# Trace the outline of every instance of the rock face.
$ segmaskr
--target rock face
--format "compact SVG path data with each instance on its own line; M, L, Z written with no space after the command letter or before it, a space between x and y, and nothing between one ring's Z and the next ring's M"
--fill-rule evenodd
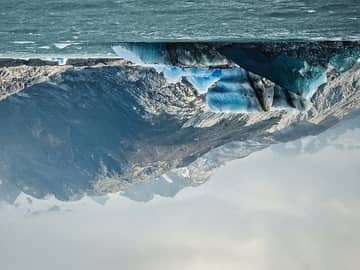
M123 61L111 60L89 65L84 64L59 66L49 65L20 65L0 68L1 91L0 114L0 197L10 200L21 190L39 199L50 193L63 200L76 199L85 193L98 195L122 190L127 196L135 198L134 185L147 183L152 186L154 179L178 179L164 194L170 196L185 186L201 184L208 178L212 170L226 161L236 158L241 158L275 143L289 141L311 134L318 134L334 124L345 116L356 112L360 106L360 63L355 63L350 69L340 72L327 66L328 83L319 87L311 99L313 106L302 112L281 110L267 111L272 101L270 92L275 90L274 83L255 74L251 75L264 111L249 113L219 113L211 111L207 105L206 97L185 80L175 83L170 83L152 67L142 67ZM138 200L152 199L148 194Z
M53 77L69 68L88 66L120 65L127 62L119 59L68 59L68 65L60 66L55 62L36 59L25 60L19 59L0 59L0 101L5 98L26 88L31 86L31 85L43 82L48 81L50 77Z
M11 67L0 67L0 100L1 100L26 88L34 84L42 82L47 81L49 77L66 69L64 67L56 66L15 66Z

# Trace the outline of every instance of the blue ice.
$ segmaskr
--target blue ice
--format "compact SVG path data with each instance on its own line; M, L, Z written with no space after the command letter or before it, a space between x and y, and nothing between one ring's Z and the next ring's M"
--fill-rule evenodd
M207 102L209 107L212 111L219 112L241 112L262 111L261 107L254 91L248 81L246 75L246 71L240 68L234 69L224 69L222 75L221 79L212 86L208 91L207 98Z

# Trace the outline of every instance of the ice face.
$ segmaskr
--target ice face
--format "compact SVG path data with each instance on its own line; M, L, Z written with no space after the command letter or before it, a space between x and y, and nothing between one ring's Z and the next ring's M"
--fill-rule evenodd
M319 87L327 82L326 65L314 63L310 65L306 60L279 53L272 54L266 53L257 48L231 44L213 44L201 43L197 44L177 43L124 43L114 47L114 50L119 56L139 65L151 67L164 76L168 83L177 83L185 80L192 85L197 92L206 95L209 109L216 112L238 112L267 111L277 109L286 109L307 110L311 105L310 100ZM360 49L355 47L350 49L346 48L327 56L330 63L339 72L346 70L356 62L360 55Z

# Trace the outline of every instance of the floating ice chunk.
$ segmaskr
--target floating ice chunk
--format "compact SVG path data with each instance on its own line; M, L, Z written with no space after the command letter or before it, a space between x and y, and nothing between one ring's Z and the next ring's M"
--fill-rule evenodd
M72 45L77 45L82 44L78 42L64 41L66 42L54 43L54 46L59 49L63 49Z
M16 44L33 44L36 42L32 41L14 41L11 43Z
M69 43L54 43L54 46L59 49L63 49L73 44Z

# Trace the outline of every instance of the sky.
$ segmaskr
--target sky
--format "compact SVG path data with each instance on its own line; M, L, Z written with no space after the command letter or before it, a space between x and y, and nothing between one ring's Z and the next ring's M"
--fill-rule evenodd
M79 201L63 203L50 197L45 200L37 200L22 194L13 205L1 204L0 209L0 268L5 270L80 269L132 269L188 269L192 270L205 269L213 270L218 269L293 270L314 269L319 270L358 269L360 244L360 165L360 128L347 129L339 135L334 136L331 130L320 137L313 137L263 150L243 159L230 162L216 171L209 181L200 186L185 188L173 198L157 197L146 203L132 201L117 194L112 195L106 200L86 197Z

